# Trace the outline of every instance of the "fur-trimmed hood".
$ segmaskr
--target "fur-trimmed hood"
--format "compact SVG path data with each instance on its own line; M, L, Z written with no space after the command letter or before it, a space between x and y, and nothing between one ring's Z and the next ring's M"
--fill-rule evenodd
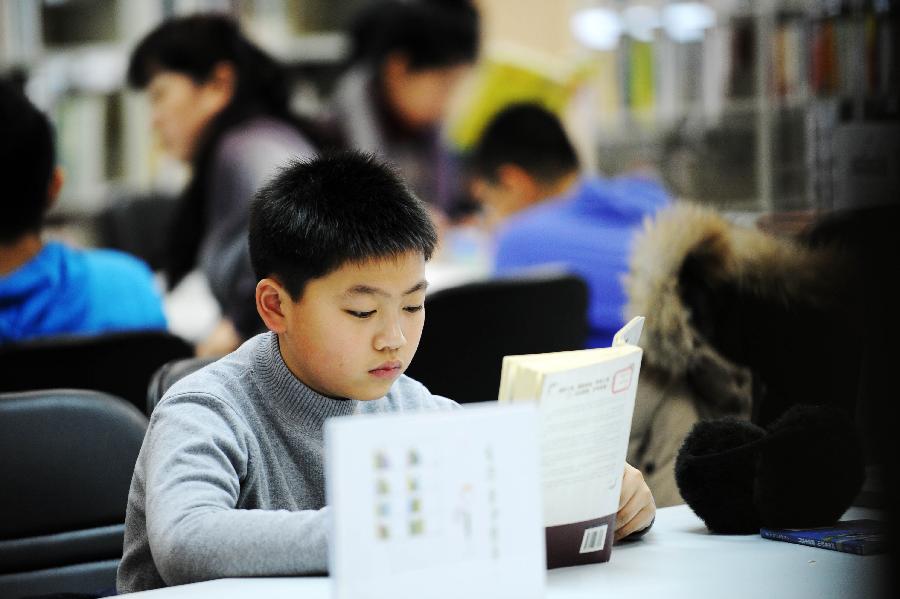
M740 293L786 307L798 304L826 309L841 302L846 286L841 276L829 276L841 272L839 256L827 249L810 249L796 242L732 224L711 210L690 204L678 204L659 212L653 220L647 220L636 238L625 283L627 297L626 316L645 315L646 319L642 341L646 365L674 376L689 376L702 388L702 394L726 412L740 412L750 405L751 379L749 369L726 358L701 331L710 323L695 322L697 316L685 300L693 291L685 287L699 282L699 286L725 284ZM686 265L690 265L693 278L685 279Z

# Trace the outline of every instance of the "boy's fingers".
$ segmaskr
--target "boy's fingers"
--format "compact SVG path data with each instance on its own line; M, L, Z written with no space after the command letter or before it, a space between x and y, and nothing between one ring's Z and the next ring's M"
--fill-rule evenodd
M648 489L638 489L631 497L625 505L617 511L616 522L616 529L618 530L632 521L637 514L647 505L653 501Z
M617 529L614 536L614 541L616 542L628 536L633 533L649 526L653 519L654 511L649 504L643 508L628 522L620 528Z
M627 464L623 475L622 491L620 497L620 506L616 516L616 528L614 536L614 542L619 540L650 525L655 515L655 505L652 493L644 481L642 473L637 469Z
M633 486L628 485L623 482L622 489L620 495L619 505L617 511L620 512L633 498L637 491L637 489Z
M643 486L643 477L640 471L626 463L623 475L623 479L619 503L619 511L632 499L635 494Z

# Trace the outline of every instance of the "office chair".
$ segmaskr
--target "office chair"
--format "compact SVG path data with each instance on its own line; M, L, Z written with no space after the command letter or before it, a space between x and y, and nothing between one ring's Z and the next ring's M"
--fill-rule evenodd
M131 195L125 194L113 198L109 205L98 214L96 221L99 246L121 250L142 259L153 271L160 270L165 266L167 242L170 223L173 219L177 203L173 198L156 195Z
M153 375L147 388L146 401L146 414L150 415L158 402L174 383L197 370L215 361L218 358L187 358L171 361L159 367Z
M0 393L0 453L3 465L3 482L0 486L0 581L0 597L11 598L59 592L86 593L114 587L116 570L122 551L126 503L134 466L147 426L147 418L129 403L105 393L76 390L45 390L20 393Z
M125 399L144 412L147 386L154 372L164 363L193 355L193 348L183 339L163 331L137 331L112 333L93 336L65 336L44 338L0 347L0 363L3 373L0 377L0 392L25 391L38 389L75 388L102 391Z
M588 334L587 311L587 285L579 277L567 274L546 274L524 277L496 279L471 283L434 292L426 299L426 323L418 350L406 374L428 386L430 392L448 397L460 403L497 400L502 362L504 355L510 355L583 349Z

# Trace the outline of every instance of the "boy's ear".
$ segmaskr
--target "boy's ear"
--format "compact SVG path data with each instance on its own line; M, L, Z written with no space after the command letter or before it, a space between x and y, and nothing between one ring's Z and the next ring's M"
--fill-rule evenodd
M541 199L541 189L537 180L523 168L515 164L507 163L498 167L497 172L497 179L502 186L512 193L513 200L518 204L517 208L523 208Z
M409 58L406 53L399 51L394 51L389 54L382 63L382 76L387 80L397 83L402 83L405 77L410 73L409 64Z
M234 65L230 62L226 61L219 61L214 67L209 77L203 84L203 89L207 92L201 99L208 104L208 108L217 113L225 108L231 101L234 95L237 81L237 77Z
M53 207L59 195L65 180L65 173L61 166L56 166L53 170L48 187L46 210L48 210Z
M257 311L268 329L276 333L284 333L287 327L285 307L285 302L290 302L291 298L286 289L276 280L272 278L264 278L257 283L255 296Z
M233 63L226 61L220 61L214 67L210 81L225 94L229 96L233 95L236 84L237 77Z

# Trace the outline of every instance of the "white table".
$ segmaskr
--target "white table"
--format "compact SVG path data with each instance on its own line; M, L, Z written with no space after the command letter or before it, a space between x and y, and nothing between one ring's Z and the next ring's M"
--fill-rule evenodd
M653 530L642 540L615 547L610 563L559 569L548 572L546 597L553 599L612 597L616 599L660 597L665 599L736 598L877 598L882 596L878 583L888 566L888 555L862 556L761 539L758 535L737 536L711 535L686 505L659 509ZM331 599L331 587L328 577L302 578L225 579L133 594L128 596L155 599L215 598L220 599ZM873 517L874 512L853 508L844 518Z

